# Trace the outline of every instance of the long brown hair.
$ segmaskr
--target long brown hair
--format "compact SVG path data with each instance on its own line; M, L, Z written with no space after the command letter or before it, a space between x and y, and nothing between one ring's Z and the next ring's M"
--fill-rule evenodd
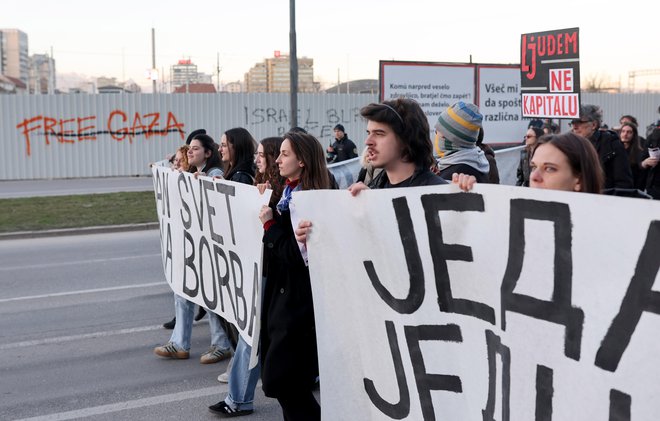
M604 173L599 160L598 154L590 141L583 137L572 132L557 135L553 134L545 135L538 139L530 157L532 159L537 148L543 144L548 144L552 145L558 149L566 156L572 171L573 175L579 178L582 192L600 194L603 188L604 182Z
M290 132L284 134L284 139L288 139L291 144L292 149L298 159L304 164L300 178L301 190L330 189L330 181L329 172L327 168L325 153L321 144L315 137L309 134L301 132Z
M258 171L255 177L255 185L269 182L272 189L272 193L269 205L274 206L279 202L284 188L285 178L280 175L276 160L279 154L280 147L283 141L283 137L268 137L260 141L264 152L264 158L266 161L266 170L263 174Z

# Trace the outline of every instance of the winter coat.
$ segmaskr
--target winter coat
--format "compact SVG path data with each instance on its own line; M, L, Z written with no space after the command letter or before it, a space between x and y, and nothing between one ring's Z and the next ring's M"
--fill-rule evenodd
M355 144L349 139L346 134L342 139L336 140L332 145L334 152L330 153L330 157L329 162L335 163L354 158L358 156L357 152L357 148Z
M311 285L309 271L303 260L298 244L295 239L289 211L274 212L275 223L269 226L263 235L264 251L264 259L267 263L266 285L263 298L260 353L262 372L262 384L265 395L272 398L295 395L298 391L307 392L313 388L318 374L318 360Z
M596 130L589 139L594 146L598 154L605 176L605 189L612 188L622 188L629 189L633 188L633 180L628 160L628 156L622 143L615 132L610 131Z
M519 165L517 171L517 177L516 186L520 186L529 187L531 170L530 167L529 156L530 152L527 148L521 149L520 156Z

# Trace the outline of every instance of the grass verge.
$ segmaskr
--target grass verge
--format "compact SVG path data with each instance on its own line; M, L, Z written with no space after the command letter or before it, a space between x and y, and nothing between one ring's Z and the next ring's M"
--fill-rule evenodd
M128 192L101 194L5 199L0 199L0 233L23 231L37 231L41 230L140 223L157 222L157 217L154 192Z

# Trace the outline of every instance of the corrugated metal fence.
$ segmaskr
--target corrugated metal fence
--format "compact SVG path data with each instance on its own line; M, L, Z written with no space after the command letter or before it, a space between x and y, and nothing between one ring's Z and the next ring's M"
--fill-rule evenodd
M247 128L258 139L283 133L290 128L289 98L288 94L143 94L139 95L58 95L28 96L0 95L0 142L2 146L0 158L0 180L149 175L148 163L158 161L181 145L190 131L204 127L218 142L221 133L230 128L239 126ZM324 146L333 141L333 127L338 123L343 124L350 138L362 149L366 124L359 115L360 107L377 100L377 95L361 94L300 94L298 124L306 129L320 140ZM600 104L604 111L604 121L611 126L617 125L621 114L631 114L638 117L642 135L647 125L657 120L660 94L582 94L582 103ZM522 134L513 134L512 138L522 138ZM567 130L565 121L561 129Z
M0 180L146 175L149 174L148 163L158 161L184 143L188 133L197 128L205 128L218 143L222 133L228 129L239 126L247 128L257 139L285 133L291 127L288 94L169 94L145 95L86 95L0 96L0 142L3 146L0 161ZM366 124L359 115L359 108L377 99L375 95L301 94L299 98L298 124L314 135L326 146L334 139L333 127L338 123L343 124L350 137L362 148Z

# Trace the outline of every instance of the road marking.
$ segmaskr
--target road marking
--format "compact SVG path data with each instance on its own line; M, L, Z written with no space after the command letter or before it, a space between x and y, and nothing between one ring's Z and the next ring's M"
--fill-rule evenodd
M50 414L29 418L20 419L15 421L42 421L53 420L58 421L102 415L120 411L134 409L192 399L214 395L218 395L228 391L228 385L219 385L216 386L176 393L145 398L94 407L85 408L78 410Z
M108 262L124 260L131 259L152 258L157 256L161 256L161 253L154 253L152 254L120 257L99 259L91 259L79 261L69 261L53 263L43 264L36 264L17 266L10 266L0 267L0 271L6 271L26 269L34 269L55 267L60 266L64 266L86 264L91 264Z
M0 345L0 351L5 350L26 347L45 345L55 344L85 339L105 337L119 335L158 330L162 330L162 325L153 325L134 328L130 328L108 331L102 331L83 334L64 336L41 339L19 342L11 343Z
M82 290L47 294L27 296L0 299L0 303L20 301L37 299L57 297L67 296L72 295L87 294L123 290L127 289L144 288L158 286L166 286L165 282L161 281L159 282L147 283L143 284L119 286L113 287L102 288Z

